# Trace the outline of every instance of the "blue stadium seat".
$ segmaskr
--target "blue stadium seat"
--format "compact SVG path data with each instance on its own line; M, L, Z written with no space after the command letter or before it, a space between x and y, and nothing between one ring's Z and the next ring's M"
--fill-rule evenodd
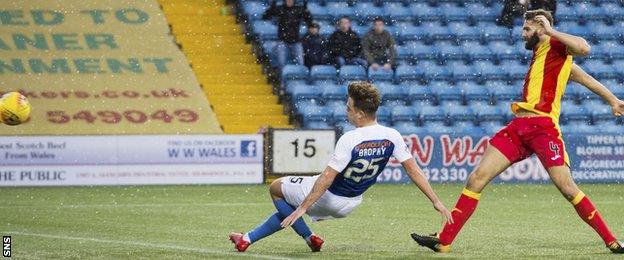
M436 103L437 102L435 96L433 92L429 86L413 86L409 88L408 87L408 91L407 96L409 100L413 102L416 101L421 101L420 104L424 103L428 103L432 105Z
M327 9L328 13L332 18L332 19L337 21L340 18L345 16L350 18L353 19L355 18L355 12L354 8L347 6L349 5L345 2L337 2L333 3L328 3L327 5Z
M307 129L332 129L334 128L333 124L331 124L325 121L306 121L305 125L303 126Z
M511 80L520 80L524 79L528 70L528 66L526 65L522 65L514 61L509 60L507 61L503 61L500 66L501 70L505 73L506 73L510 81Z
M375 82L392 82L394 78L394 71L392 70L387 70L380 68L374 71L372 67L369 67L368 72L368 77L370 81Z
M455 4L447 3L440 5L439 9L442 14L444 15L444 19L448 22L454 22L456 21L465 22L469 21L470 17L466 12L465 8L460 7Z
M493 61L495 60L495 56L491 50L486 46L482 45L477 42L473 41L466 41L461 44L461 45L463 52L467 54L468 59L472 61L481 60L488 60Z
M481 33L482 37L482 41L487 42L495 40L508 40L510 39L510 35L511 33L509 29L505 27L495 25L494 23L485 23L481 22L477 25Z
M614 28L614 26L610 26L606 25L601 22L598 22L594 23L588 24L588 27L592 28L591 33L590 33L598 42L609 41L619 40L622 39L622 32Z
M481 125L487 124L489 122L496 122L499 124L503 124L507 119L505 115L498 106L484 106L480 105L476 106L472 104L470 107L475 115L478 122Z
M396 130L403 135L407 135L414 134L419 136L425 136L429 134L427 127L421 127L411 124L400 124L396 126L395 127Z
M499 81L489 81L485 83L486 87L491 96L498 102L502 102L507 104L512 101L520 100L522 93L522 86L507 85L503 82Z
M329 13L328 9L324 6L323 6L319 3L310 2L307 6L308 9L316 21L317 20L330 20L332 16Z
M261 19L261 18L264 13L269 7L268 3L255 1L246 1L242 2L242 7L244 12L250 20L256 20Z
M385 13L383 9L374 5L373 3L364 3L360 2L355 5L355 15L357 19L361 22L368 22L372 21L375 17L383 17L388 13Z
M449 42L442 42L437 44L437 47L440 53L440 59L445 62L449 60L466 60L468 56L467 57L468 54L463 52L462 48Z
M607 85L607 82L604 82L605 86L617 97L620 99L624 99L624 85L612 83Z
M411 50L410 54L415 61L426 60L430 60L437 59L439 55L439 50L435 47L437 46L426 45L419 41L411 41L406 44L405 47L409 48Z
M494 42L489 42L488 46L493 55L497 56L497 60L518 60L524 56L521 50L516 47L516 45L509 45L507 41L492 41Z
M303 85L313 87L309 85L308 85L307 81L301 80L289 80L291 81L284 82L284 89L287 94L292 94L292 90L297 86Z
M289 80L307 80L309 76L309 72L308 68L302 65L292 65L288 64L290 65L285 65L282 69L281 74L281 78L283 82L285 82Z
M575 82L568 85L570 86L567 87L571 87L575 89L574 92L576 92L577 96L577 103L583 103L587 101L596 100L600 100L600 97L585 87Z
M443 81L434 81L430 83L431 89L437 100L441 104L462 106L463 102L463 97L460 88L454 86L450 86L447 82Z
M604 18L607 18L605 11L600 7L598 7L588 3L580 3L575 5L575 10L577 14L579 14L580 18L585 21L602 21L606 19Z
M444 112L442 111L441 107L433 106L422 106L420 107L416 107L415 110L420 116L421 122L425 125L433 125L437 123L439 125L444 125L444 124L446 120L446 116Z
M488 21L493 22L498 18L500 17L500 11L490 7L485 6L479 3L468 3L470 4L466 4L466 12L476 21Z
M380 122L390 122L391 120L391 112L390 108L385 106L382 106L378 108L377 113L377 120Z
M613 67L619 75L620 79L621 82L624 77L624 60L617 60L613 62Z
M455 35L451 33L450 29L446 26L442 26L441 24L436 22L431 22L433 23L424 23L420 26L424 28L424 29L426 33L426 37L423 40L427 43L433 43L434 39L436 41L451 40L455 40Z
M615 41L601 41L599 46L601 46L601 48L606 58L610 60L624 59L624 49L622 45ZM593 48L592 51L593 53Z
M310 80L314 81L319 80L337 80L338 77L336 68L334 66L326 65L316 65L311 67L310 74Z
M568 85L567 85L564 93L562 97L562 101L564 101L577 102L579 99L578 93L578 89L581 88L575 82L571 82L571 80ZM573 86L573 85L577 85L578 86Z
M574 124L562 125L560 126L561 130L561 132L565 135L580 134L595 133L601 130L596 128L596 126L592 126L585 124L580 123L582 124Z
M470 107L454 106L445 106L444 111L447 117L447 124L450 125L456 125L457 122L469 122L472 126L476 121L476 117L474 113Z
M340 129L341 129L341 132L344 133L355 129L355 126L347 122L342 122L335 125Z
M624 8L620 5L613 3L606 3L601 6L604 11L605 11L605 14L609 19L614 20L624 20Z
M567 5L560 2L560 3L557 4L557 11L556 15L558 20L561 21L575 21L579 19L579 14L577 14L577 10L573 7Z
M348 121L347 117L347 113L346 110L347 110L346 106L334 106L332 110L332 116L333 120L335 123L346 122Z
M447 66L435 65L427 65L429 66L425 66L421 67L424 73L424 77L426 81L435 80L450 80L452 77L452 73L445 67Z
M272 40L276 40L278 39L277 32L277 26L271 21L267 21L257 20L259 21L254 21L252 25L254 35L263 41Z
M395 77L398 82L414 80L418 80L422 78L424 74L423 70L418 66L410 65L399 65L396 70L396 74Z
M588 111L582 106L569 102L562 102L561 106L561 119L564 124L589 124L591 119Z
M563 32L567 33L586 38L591 40L592 33L591 31L588 27L576 24L576 23L571 22L569 23L561 23L560 27Z
M322 89L316 86L308 85L297 85L292 88L292 94L291 92L292 100L296 101L303 100L320 99L320 98L322 94Z
M605 79L613 79L618 77L618 76L615 70L611 65L605 64L602 61L598 60L589 60L583 63L583 68L590 74L596 78Z
M362 80L366 80L367 78L366 72L364 68L358 65L345 65L340 68L339 73L339 78L341 82L349 81Z
M416 26L409 24L400 24L399 26L398 24L399 36L398 40L401 42L409 41L414 40L421 40L425 38L426 38L427 34L426 30L422 27Z
M598 126L594 126L594 128L598 128L599 130L594 131L594 133L598 131L600 131L604 133L615 134L620 135L624 135L624 126L620 124L616 124L618 125L608 125Z
M298 109L299 114L303 116L304 121L323 121L327 122L328 120L328 115L330 115L334 112L332 110L326 107L322 106L315 105L311 105L309 106L305 106Z
M462 22L452 22L448 24L449 29L452 34L456 35L457 40L461 41L468 40L480 40L481 38L481 34L477 27L467 25L466 23Z
M421 2L422 3L412 3L409 7L415 22L418 23L430 21L439 21L443 14L442 14L438 8L429 5Z
M608 125L617 123L616 118L612 113L612 109L609 105L597 100L593 101L588 101L582 104L586 111L589 111L592 121L593 125Z
M467 104L471 105L470 104L475 101L483 101L486 103L490 102L491 99L487 90L485 86L476 84L476 83L469 81L464 81L466 82L461 82L457 84L461 91Z
M323 87L322 97L326 102L330 101L334 101L339 102L343 104L346 104L347 100L347 86L341 85L342 86L336 85L327 85Z
M411 11L400 3L386 3L384 6L384 13L388 15L390 20L393 22L398 22L407 21L411 20L412 16Z
M399 122L409 122L413 124L417 121L417 113L415 112L413 107L407 106L397 106L392 109L391 115L393 124L395 124Z
M482 83L489 80L508 80L508 74L503 71L499 66L497 66L490 62L486 61L476 61L473 65L475 72L479 75L477 79L478 83Z
M452 72L454 81L459 81L472 80L476 79L477 75L474 69L470 66L465 64L461 61L455 61L457 62L452 62L448 64L448 66Z
M376 85L382 97L383 102L384 101L393 100L397 100L406 101L407 99L407 89L403 86L399 85L395 85L387 83L381 83Z

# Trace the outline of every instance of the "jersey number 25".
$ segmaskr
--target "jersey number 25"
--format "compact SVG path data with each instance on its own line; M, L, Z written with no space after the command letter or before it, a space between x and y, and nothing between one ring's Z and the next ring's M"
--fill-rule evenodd
M379 158L374 158L370 160L363 159L359 159L353 162L352 166L347 169L344 174L344 178L350 179L356 182L359 182L363 180L371 178L377 175L380 167L379 167L378 163L385 158L381 157ZM352 173L360 174L364 173L364 175L359 175L357 176Z

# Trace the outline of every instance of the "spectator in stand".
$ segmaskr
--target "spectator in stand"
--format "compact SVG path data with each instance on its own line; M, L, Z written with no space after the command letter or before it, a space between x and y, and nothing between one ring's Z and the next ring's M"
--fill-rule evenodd
M543 9L547 11L550 11L553 17L554 18L555 18L556 9L557 5L557 1L555 0L530 0L530 5L529 10L532 10ZM556 19L553 21L556 22Z
M384 20L380 17L374 18L373 27L364 37L362 41L363 54L371 68L375 70L382 68L385 70L390 70L394 68L396 64L396 56L395 41L392 35L386 30Z
M364 67L368 66L365 60L361 58L361 40L357 34L351 28L351 23L349 17L342 17L338 22L338 29L330 37L328 42L329 44L329 48L330 56L338 67L345 65L359 65Z
M556 7L557 5L556 0L505 0L503 9L500 17L498 21L499 25L505 26L511 29L514 25L514 18L522 17L527 10L543 9L551 12L554 18L555 17Z
M280 68L287 64L289 59L295 63L301 65L304 63L303 56L303 49L299 33L300 25L302 21L309 25L312 23L312 17L305 2L303 6L295 6L295 0L285 0L283 5L277 6L276 1L274 0L271 4L270 8L265 12L262 18L265 19L270 19L277 16L278 26L278 37L280 41L275 48L275 54Z
M498 25L505 26L509 28L513 28L515 18L522 17L528 8L528 0L505 0L503 9L502 10L501 16L498 20Z
M308 27L308 32L304 38L302 42L304 51L304 62L307 67L311 67L315 65L321 65L326 64L327 58L326 46L327 44L325 38L319 34L320 28L319 23L313 23Z

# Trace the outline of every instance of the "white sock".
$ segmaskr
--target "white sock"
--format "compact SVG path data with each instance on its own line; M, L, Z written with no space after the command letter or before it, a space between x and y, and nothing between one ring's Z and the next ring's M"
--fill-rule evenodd
M245 233L243 236L243 240L245 240L245 241L250 243L250 239L248 233Z
M311 235L306 238L305 239L305 240L308 244L311 243L311 236L315 234L313 234Z

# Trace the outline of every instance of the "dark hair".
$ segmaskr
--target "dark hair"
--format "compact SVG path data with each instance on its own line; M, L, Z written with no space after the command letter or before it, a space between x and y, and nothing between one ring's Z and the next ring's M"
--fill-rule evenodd
M350 21L350 18L347 16L341 16L337 21L338 24L342 19L346 19L346 20Z
M318 23L314 22L312 22L309 27L310 28L315 28L320 29L320 25Z
M537 9L535 10L530 10L525 12L524 17L525 20L532 20L537 16L542 15L546 17L552 27L553 23L553 17L551 12L543 9Z
M380 93L376 87L372 84L368 82L362 81L351 82L348 86L348 94L353 100L354 107L363 111L368 115L374 116L381 102L381 97Z
M385 22L383 18L379 16L378 16L374 18L373 23L375 23L381 21L381 22Z

